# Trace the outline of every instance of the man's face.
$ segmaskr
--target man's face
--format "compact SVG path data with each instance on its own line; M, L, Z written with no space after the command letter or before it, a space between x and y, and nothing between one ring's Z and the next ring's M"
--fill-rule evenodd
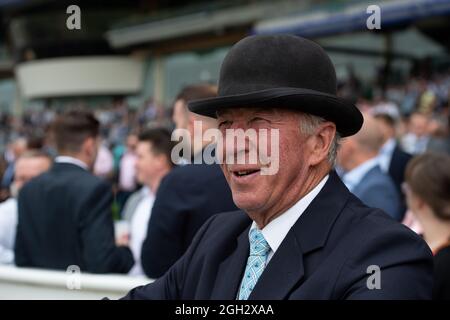
M33 178L48 170L51 164L49 159L45 157L34 157L32 158L19 158L15 166L15 175L14 182L15 186L18 190L26 183Z
M427 116L419 114L415 114L411 116L410 123L410 131L414 134L419 137L423 136L427 134L428 124L429 120L428 120Z
M136 147L138 142L138 137L136 135L132 134L127 137L127 143L126 141L127 149L127 150L131 152L135 152Z
M394 138L395 136L395 130L384 120L380 118L375 118L378 124L380 129L383 136L383 140L386 141L391 138Z
M160 158L154 154L151 148L151 142L142 141L138 143L136 149L136 169L137 179L139 183L147 185L155 175L158 170L160 170Z
M242 108L221 112L218 116L218 126L224 138L223 149L223 156L228 154L230 146L234 145L234 157L240 152L246 152L246 163L248 159L247 155L252 146L248 142L245 146L245 150L237 150L236 142L227 138L226 130L231 129L255 129L257 133L261 129L267 129L268 134L269 138L272 131L277 128L279 135L279 141L278 145L272 143L270 138L265 141L269 158L278 148L279 162L279 167L276 173L271 175L262 175L260 170L263 166L259 160L256 164L227 164L224 158L221 166L232 193L235 204L240 208L248 212L262 213L275 211L299 196L295 191L295 186L302 182L308 168L309 147L306 142L307 138L300 132L300 114L292 111L284 110L279 111ZM259 152L259 142L255 145Z

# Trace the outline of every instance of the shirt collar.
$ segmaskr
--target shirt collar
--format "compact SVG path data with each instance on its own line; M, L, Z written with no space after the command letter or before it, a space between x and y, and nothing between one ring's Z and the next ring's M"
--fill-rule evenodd
M300 217L309 205L322 189L329 177L327 174L319 183L317 186L285 212L273 220L262 229L261 232L268 243L274 254L279 247L289 231L295 223ZM249 233L253 229L258 229L257 223L253 221Z
M389 155L392 154L395 148L396 144L396 142L394 138L391 138L387 140L380 149L380 154L385 154Z
M373 168L378 165L378 161L379 161L377 157L371 159L366 161L348 172L343 176L343 182L351 192L356 187L367 173Z
M86 170L88 170L88 165L84 162L80 160L73 157L67 156L58 156L55 158L55 162L58 163L69 163L77 166L82 168Z
M380 149L378 156L379 160L379 164L381 168L384 172L388 172L389 171L389 167L391 162L394 150L396 146L396 142L394 138L389 138L383 145Z

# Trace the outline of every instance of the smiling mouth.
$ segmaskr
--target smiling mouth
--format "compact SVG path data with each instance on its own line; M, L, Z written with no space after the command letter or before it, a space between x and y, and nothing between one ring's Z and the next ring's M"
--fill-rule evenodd
M234 171L232 172L234 176L239 177L247 176L253 174L257 173L261 170L259 169L252 169L250 170L246 170Z

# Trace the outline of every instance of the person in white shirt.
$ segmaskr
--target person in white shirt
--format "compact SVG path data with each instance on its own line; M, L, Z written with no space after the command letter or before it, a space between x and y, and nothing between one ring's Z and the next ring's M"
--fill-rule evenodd
M17 222L18 218L17 196L19 191L23 185L33 178L48 170L50 168L52 161L49 155L43 152L37 151L27 151L18 158L15 167L15 174L11 189L12 197L0 204L0 264L10 264L14 263L14 246Z
M111 152L106 145L105 142L102 142L99 147L95 163L94 164L93 172L96 176L107 179L111 177L113 172L114 166L114 161L113 156Z
M130 232L129 244L134 256L135 262L134 267L130 270L129 274L134 275L144 275L141 264L141 250L142 244L145 239L155 196L160 183L163 178L172 168L171 153L173 145L170 132L161 128L149 129L141 133L136 148L136 174L138 182L144 186L129 198L125 206L125 210L124 215L129 222Z

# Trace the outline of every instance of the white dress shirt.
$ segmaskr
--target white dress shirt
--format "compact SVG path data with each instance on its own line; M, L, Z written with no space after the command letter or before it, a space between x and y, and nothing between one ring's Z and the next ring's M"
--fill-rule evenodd
M88 165L82 161L73 157L67 156L58 156L55 158L55 162L58 163L68 163L73 164L82 168L86 170L88 170Z
M262 229L261 232L271 248L266 261L266 265L267 265L283 241L289 231L310 204L322 189L329 177L327 174L319 183L317 186L285 212L273 220ZM256 222L253 222L251 226L250 230L258 228Z
M380 149L378 157L379 161L380 168L381 168L383 172L388 173L389 169L391 163L394 150L396 146L396 139L392 138L386 141Z
M0 204L0 264L14 264L14 247L16 231L18 217L18 213L17 200L14 198L10 198Z
M370 159L344 174L343 178L343 182L350 191L353 192L353 191L358 184L359 184L366 174L376 166L379 165L379 161L378 157L373 157L375 158Z
M133 254L135 260L135 264L129 272L130 275L142 275L144 274L141 263L141 253L142 245L146 237L147 231L148 223L150 219L152 209L155 197L148 187L143 187L140 191L144 196L139 203L136 208L135 212L131 218L130 227L130 248Z

